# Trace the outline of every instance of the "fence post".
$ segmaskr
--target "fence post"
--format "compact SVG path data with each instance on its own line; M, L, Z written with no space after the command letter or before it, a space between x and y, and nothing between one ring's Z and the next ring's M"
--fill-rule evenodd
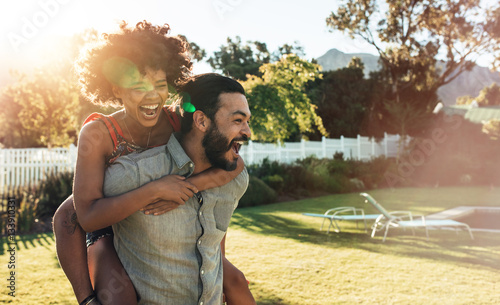
M347 157L345 152L345 148L344 137L345 136L341 135L340 140L341 145L341 149L344 159L348 158Z
M327 158L326 140L326 137L324 136L322 136L322 150L323 158Z
M302 137L301 142L301 156L303 160L306 156L305 145L305 141Z
M357 144L358 156L358 160L361 160L361 138L359 134L357 136Z
M386 132L384 132L384 149L385 157L388 158L388 136Z
M77 148L72 142L69 147L68 154L69 152L69 164L70 170L74 171L76 164L77 152Z
M282 156L282 147L281 142L279 139L277 142L277 161L281 163L282 161L283 163Z
M372 143L371 150L371 154L372 156L370 157L374 158L375 156L375 142L373 136L371 139L371 145Z
M252 140L249 140L248 143L248 160L249 158L248 162L250 162L247 164L253 164L254 157L253 148L253 144Z

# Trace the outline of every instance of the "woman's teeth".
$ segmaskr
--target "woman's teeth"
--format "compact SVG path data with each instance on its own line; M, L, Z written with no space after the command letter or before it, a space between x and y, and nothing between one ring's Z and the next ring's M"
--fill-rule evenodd
M156 115L156 111L159 106L157 104L155 105L145 105L140 107L141 112L147 117L153 117Z

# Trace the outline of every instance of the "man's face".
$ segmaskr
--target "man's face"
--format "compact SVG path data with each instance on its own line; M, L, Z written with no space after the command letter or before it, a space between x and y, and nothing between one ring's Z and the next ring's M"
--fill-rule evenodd
M239 156L239 150L242 144L250 138L251 134L249 126L249 122L251 114L245 96L239 93L222 93L219 97L220 108L215 115L215 119L211 124L203 139L202 143L205 150L206 157L212 166L229 171L234 170L237 166L237 160Z

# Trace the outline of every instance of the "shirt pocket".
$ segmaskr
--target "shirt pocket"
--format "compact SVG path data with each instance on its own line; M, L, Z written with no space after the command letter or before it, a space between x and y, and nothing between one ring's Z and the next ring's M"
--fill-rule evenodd
M216 204L214 208L214 216L216 227L219 230L226 232L237 203L236 198L230 194L225 194L221 197L226 197L221 200L221 198L218 199Z

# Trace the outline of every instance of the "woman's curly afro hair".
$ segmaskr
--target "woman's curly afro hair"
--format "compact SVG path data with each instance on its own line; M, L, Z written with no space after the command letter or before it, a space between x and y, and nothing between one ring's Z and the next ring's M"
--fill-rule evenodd
M174 36L169 36L170 27L166 24L162 26L155 26L146 21L140 22L133 28L128 28L126 22L122 21L119 32L114 34L103 34L101 41L85 49L75 64L75 68L82 88L82 95L95 104L106 106L119 106L123 103L113 95L112 88L113 84L108 80L109 76L105 74L106 64L115 59L131 63L138 69L141 74L145 74L146 67L165 71L168 84L175 86L189 77L192 66L192 63L188 55L188 45L186 41ZM120 73L119 67L116 72Z

